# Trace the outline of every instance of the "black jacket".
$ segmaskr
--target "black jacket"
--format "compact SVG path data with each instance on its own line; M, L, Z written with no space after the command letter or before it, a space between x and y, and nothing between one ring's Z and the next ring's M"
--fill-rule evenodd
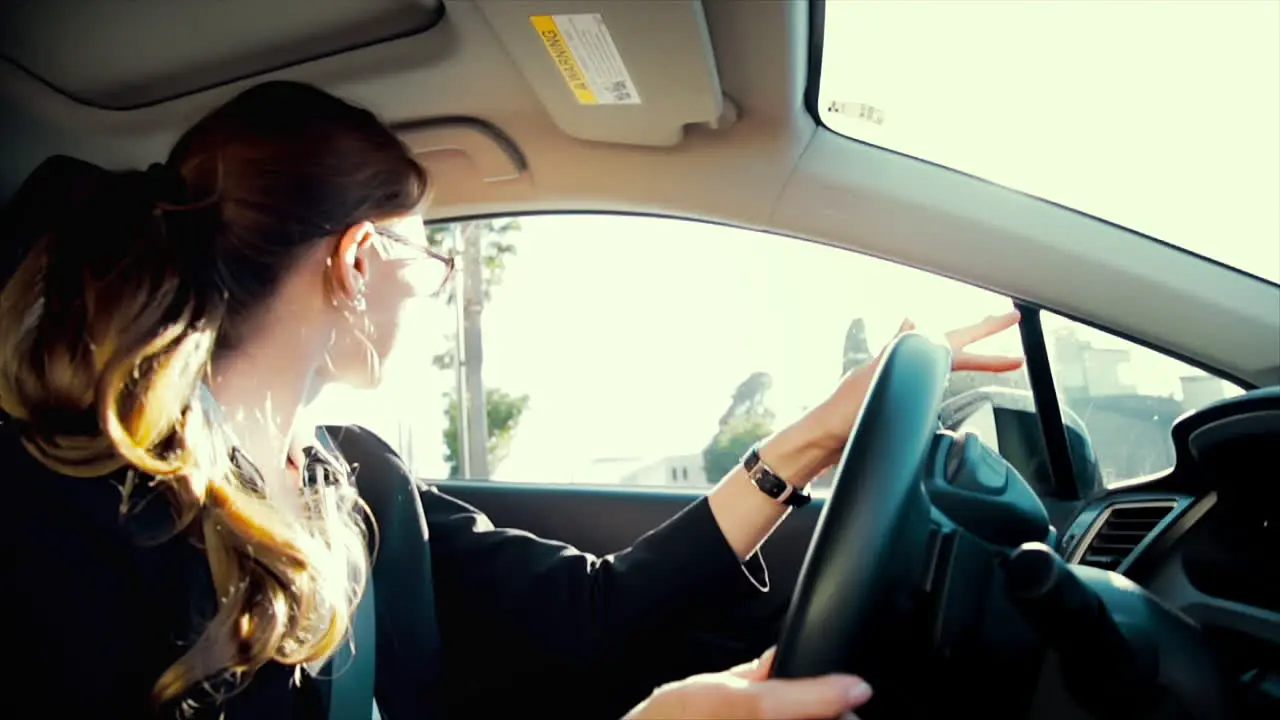
M720 532L705 501L699 500L621 553L599 558L517 530L497 529L477 509L416 482L392 449L367 430L344 428L331 431L378 523L379 545L373 567L378 617L376 698L385 720L510 716L617 717L657 684L756 652L761 643L729 644L720 654L692 648L717 619L760 596L768 581L758 556L741 565ZM28 455L11 432L0 428L0 463L7 517L0 525L4 620L13 629L7 636L8 670L0 675L0 717L148 718L150 686L199 632L214 605L207 564L198 549L181 536L156 545L140 542L148 509L121 521L119 484L110 478L71 478L51 472ZM323 719L317 682L291 683L292 669L270 663L224 705L225 718ZM152 517L167 517L167 508L156 502Z

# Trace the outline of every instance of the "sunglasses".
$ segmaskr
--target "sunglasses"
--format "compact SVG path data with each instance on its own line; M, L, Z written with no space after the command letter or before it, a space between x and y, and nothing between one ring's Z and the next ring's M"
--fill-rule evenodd
M415 240L393 230L385 228L375 228L375 233L389 241L378 249L386 260L418 260L426 258L439 262L442 268L441 278L433 295L438 295L445 289L453 275L456 267L456 258L451 254L440 253L427 246L425 240Z

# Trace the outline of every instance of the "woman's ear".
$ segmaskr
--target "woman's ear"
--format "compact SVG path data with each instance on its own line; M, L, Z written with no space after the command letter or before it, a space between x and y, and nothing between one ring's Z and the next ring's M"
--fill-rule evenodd
M377 232L371 222L362 222L349 227L340 237L329 260L330 281L336 295L350 302L356 301L363 293L367 282L369 269L367 256Z

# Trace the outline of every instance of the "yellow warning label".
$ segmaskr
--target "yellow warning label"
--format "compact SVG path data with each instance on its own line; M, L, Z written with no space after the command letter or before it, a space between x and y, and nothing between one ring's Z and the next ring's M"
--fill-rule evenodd
M530 20L567 84L580 104L599 104L581 65L566 41L553 16L531 16Z

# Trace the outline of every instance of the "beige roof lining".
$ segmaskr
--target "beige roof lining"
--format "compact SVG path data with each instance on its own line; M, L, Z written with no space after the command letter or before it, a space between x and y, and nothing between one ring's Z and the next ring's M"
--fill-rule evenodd
M1235 272L1144 237L1002 188L842 138L816 125L801 103L807 62L807 7L802 3L708 0L705 5L723 90L741 109L741 118L725 131L691 128L681 146L669 149L623 147L574 141L556 128L474 4L452 0L430 43L393 42L291 70L283 75L317 82L375 110L392 123L456 114L488 120L511 136L528 158L529 170L514 180L487 183L464 153L434 153L423 158L443 188L432 211L439 217L573 210L640 212L708 220L815 240L923 267L1075 315L1257 384L1280 384L1280 287ZM227 88L145 110L114 114L78 106L0 66L0 129L4 129L4 191L49 151L71 152L108 165L141 165L162 156L178 128L237 89ZM23 140L13 143L10 129L23 130Z
M428 30L444 15L440 0L273 0L268 13L259 0L220 0L215 3L174 3L167 0L131 0L126 8L111 0L42 0L7 4L0 11L0 47L3 53L43 82L78 101L112 110L130 109L181 96L236 79ZM199 27L199 33L188 33L175 43L173 27Z

